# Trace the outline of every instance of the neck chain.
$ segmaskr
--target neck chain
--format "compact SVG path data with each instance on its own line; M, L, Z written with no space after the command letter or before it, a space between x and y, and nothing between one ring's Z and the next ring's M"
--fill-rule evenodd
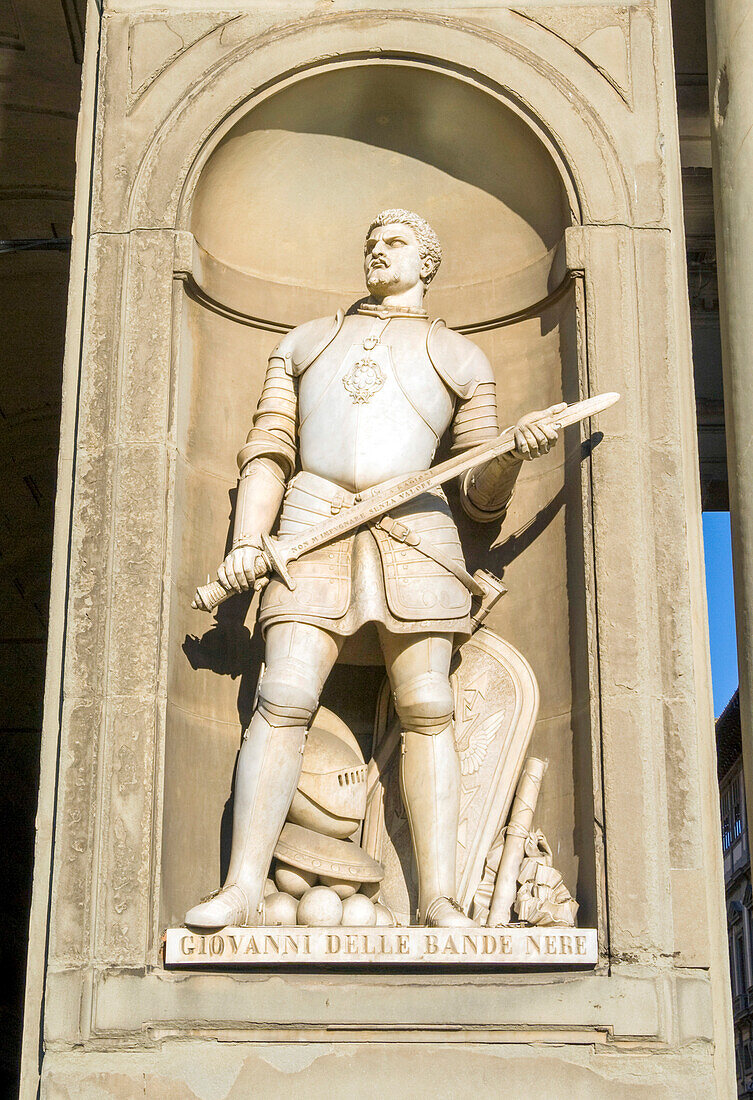
M379 356L374 357L370 354L374 351L392 318L388 316L377 316L368 335L361 340L362 355L353 363L342 379L342 383L354 404L365 404L384 385L385 375L379 363Z
M376 320L369 333L361 342L365 352L371 351L379 342L384 332L393 318L390 316L378 315Z

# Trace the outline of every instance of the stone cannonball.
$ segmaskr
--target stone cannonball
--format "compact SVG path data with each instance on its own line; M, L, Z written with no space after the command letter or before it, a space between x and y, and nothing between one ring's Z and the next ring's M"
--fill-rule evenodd
M298 903L297 912L297 923L304 926L315 927L334 927L340 924L343 912L343 903L334 890L324 886L316 886L306 892Z
M291 895L299 900L306 891L316 885L318 876L315 872L299 869L285 863L278 863L275 873L275 880L277 887L280 891Z
M265 925L294 926L296 922L297 908L298 902L290 894L282 892L275 892L268 895L264 901L264 921Z
M321 875L320 880L321 884L327 886L335 891L342 900L346 899L356 893L358 884L344 879L331 876Z
M342 925L347 926L372 926L376 924L377 920L376 910L373 902L362 894L358 893L345 899L342 904Z

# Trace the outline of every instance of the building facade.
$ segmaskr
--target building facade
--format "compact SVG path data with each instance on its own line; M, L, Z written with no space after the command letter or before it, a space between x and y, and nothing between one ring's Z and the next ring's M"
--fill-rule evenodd
M735 1038L735 1055L738 1096L747 1097L753 1094L753 938L751 869L742 760L739 696L737 692L716 722L716 728L726 903L730 968Z
M97 1087L102 1095L275 1095L291 1088L313 1095L347 1095L355 1083L393 1092L409 1066L426 1096L501 1080L525 1096L533 1058L558 1096L629 1096L636 1086L666 1096L728 1096L733 1070L700 530L701 487L706 507L724 507L728 495L711 178L725 171L725 144L719 132L713 170L703 6L665 2L475 7L428 3L408 12L339 2L327 13L302 4L238 5L217 15L187 1L156 6L132 0L88 10L78 150L36 857L26 1001L23 1095L57 1096ZM267 355L285 327L332 310L352 295L351 244L376 203L420 207L440 229L448 260L430 300L451 326L469 332L490 357L511 414L608 389L623 396L602 444L574 435L555 475L522 480L512 517L515 539L500 549L467 534L466 554L503 569L510 592L490 624L531 659L543 695L533 746L551 762L539 813L600 948L592 970L456 975L446 971L240 972L221 967L177 973L165 967L161 939L194 899L214 887L223 850L222 815L257 652L242 616L224 613L202 637L189 594L226 538L235 439L246 432ZM354 683L364 701L377 680L345 671L327 703L348 713ZM714 42L724 71L727 24L718 22ZM733 811L725 868L740 848ZM724 98L722 116L733 118L736 83Z

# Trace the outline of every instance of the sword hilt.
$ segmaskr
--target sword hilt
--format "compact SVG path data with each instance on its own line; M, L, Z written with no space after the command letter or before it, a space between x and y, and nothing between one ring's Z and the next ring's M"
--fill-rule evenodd
M219 580L211 581L204 585L197 587L191 606L196 609L211 612L218 606L237 592L233 589L225 589ZM257 555L263 558L269 572L275 571L290 589L295 588L295 582L289 574L285 562L276 549L275 541L266 535L262 535L262 541L263 549L257 549ZM255 579L253 586L254 591L258 592L269 582L269 578L263 575Z
M204 585L197 587L191 606L196 609L211 612L233 594L232 590L228 591L221 585L219 581L212 581Z
M296 583L289 573L287 566L287 560L283 558L279 551L277 540L262 533L261 539L264 550L264 555L270 570L276 572L282 580L291 591L296 588Z

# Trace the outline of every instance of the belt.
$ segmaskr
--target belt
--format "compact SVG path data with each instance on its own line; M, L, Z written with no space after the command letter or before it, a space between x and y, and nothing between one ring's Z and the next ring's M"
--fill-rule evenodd
M406 524L388 515L384 515L373 525L382 530L398 542L411 546L424 556L432 560L454 575L474 596L482 598L486 595L486 591L464 567L445 554L434 545L423 542L418 534Z
M288 491L296 487L318 500L328 504L333 515L338 514L341 510L351 507L361 499L359 494L352 493L333 482L307 471L299 471L288 483Z
M433 545L423 542L418 534L406 524L386 514L370 525L382 530L398 542L409 545L427 558L435 562L452 574L475 596L482 599L487 595L486 591L465 568ZM336 514L368 496L369 490L354 494L318 475L302 470L295 478L300 483L302 488L308 487L308 491L329 503L332 514Z

